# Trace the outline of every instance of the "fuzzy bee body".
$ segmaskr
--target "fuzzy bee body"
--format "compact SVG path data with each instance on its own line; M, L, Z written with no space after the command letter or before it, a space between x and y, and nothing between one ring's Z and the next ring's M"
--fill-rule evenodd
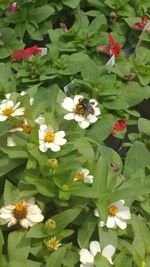
M92 105L92 101L90 104L90 101L88 99L84 98L80 98L79 101L79 103L82 107L87 113L87 114L91 114L94 115L95 113L94 109Z

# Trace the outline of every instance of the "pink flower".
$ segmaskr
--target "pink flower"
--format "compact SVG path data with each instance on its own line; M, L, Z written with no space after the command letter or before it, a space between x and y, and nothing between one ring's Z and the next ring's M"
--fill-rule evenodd
M114 40L113 36L109 33L108 36L109 40L109 44L105 46L99 46L97 50L97 51L101 52L110 56L114 55L115 56L119 56L121 52L121 47L119 43Z
M126 120L124 119L119 120L117 123L116 122L112 130L112 135L116 135L117 131L124 131L124 130L126 127Z
M16 12L17 7L17 3L15 2L13 2L10 7L10 11L12 15L13 14Z
M38 47L35 44L35 46L25 49L20 49L13 51L12 57L11 55L12 60L17 61L25 60L29 59L32 55L37 54L41 54L42 50L42 49Z

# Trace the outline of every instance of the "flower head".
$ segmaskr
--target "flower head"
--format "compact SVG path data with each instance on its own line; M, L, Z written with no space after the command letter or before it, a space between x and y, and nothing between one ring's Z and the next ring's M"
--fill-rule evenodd
M52 237L47 243L48 250L49 249L54 250L57 250L60 245L61 247L61 242L60 244L59 240L56 239L56 237Z
M84 181L84 183L91 184L93 183L93 176L91 175L89 175L89 170L84 168L79 168L76 173L74 179L74 181Z
M45 224L47 229L52 230L50 229L55 229L56 227L56 222L52 219L48 219Z
M7 118L11 117L20 116L24 115L24 110L26 109L22 108L18 108L20 104L20 102L19 102L15 104L14 103L14 102L8 99L5 99L1 102L0 107L0 121L4 121L8 119Z
M108 208L108 216L107 220L106 225L107 228L111 228L116 229L117 227L117 226L122 229L125 229L127 227L127 223L126 220L129 220L131 217L131 215L129 207L125 206L124 207L125 202L124 200L120 200L115 202L114 202L109 205ZM99 214L97 208L94 212L95 216L99 217ZM106 224L100 222L100 226L103 225L103 226Z
M118 132L116 131L124 131L126 127L126 120L124 119L122 119L116 123L115 124L112 130L112 135L114 135Z
M29 48L23 49L19 49L14 51L11 57L13 59L11 60L17 61L26 60L30 58L32 56L36 54L41 54L42 50L42 49L36 46L36 45L34 46Z
M66 97L63 102L62 104L63 108L69 111L69 113L63 117L65 118L63 119L69 120L73 120L73 119L78 122L78 125L83 129L87 128L91 124L96 122L98 118L96 117L100 114L100 110L97 106L97 101L94 99L89 100L80 95L76 95L73 99L69 97Z
M1 208L0 211L0 224L7 224L8 228L9 227L18 223L22 226L22 227L27 229L40 222L43 221L44 217L41 213L41 209L36 205L34 199L29 199L31 200L16 203L15 205L7 205Z
M141 21L134 24L134 26L133 26L135 30L143 30L144 29L148 22L148 17L146 16L142 16L141 19Z
M16 12L17 8L17 4L18 3L14 2L10 5L10 10L11 14L14 14Z
M39 135L39 148L42 152L46 152L49 148L50 149L55 152L59 151L60 150L60 146L66 144L67 140L63 137L65 137L65 132L63 131L54 132L54 130L52 126L51 125L47 126L46 124L42 124L41 126L40 124Z
M24 119L23 123L18 127L13 128L8 131L12 133L15 132L23 132L27 134L30 134L32 130L32 125L30 124Z
M80 260L81 264L80 267L94 267L94 259L96 255L98 252L102 254L110 263L111 264L113 264L112 259L113 254L114 256L115 251L115 247L110 244L108 245L102 250L99 242L97 241L92 241L90 244L90 249L84 249L84 248L80 250L79 255L80 253Z
M112 35L110 34L108 34L109 42L109 44L105 46L99 46L97 49L98 52L101 52L110 56L114 55L115 56L119 56L121 52L121 47L119 43L117 41L116 43Z

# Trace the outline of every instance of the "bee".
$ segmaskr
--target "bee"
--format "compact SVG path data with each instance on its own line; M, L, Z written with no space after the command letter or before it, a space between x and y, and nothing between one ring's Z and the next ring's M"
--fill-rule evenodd
M79 100L79 104L80 104L87 114L91 114L94 115L95 113L95 111L92 105L95 104L93 102L89 103L91 102L87 99L85 98L80 98Z

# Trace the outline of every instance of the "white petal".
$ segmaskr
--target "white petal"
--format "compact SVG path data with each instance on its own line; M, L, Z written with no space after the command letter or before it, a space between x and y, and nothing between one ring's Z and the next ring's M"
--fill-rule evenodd
M23 228L27 229L33 225L28 219L25 218L23 219L19 222L20 224Z
M95 114L93 115L97 116L101 114L101 112L99 108L97 107L94 108Z
M10 99L11 94L9 93L8 93L5 95L6 99Z
M91 175L87 176L84 178L84 183L91 184L93 183L93 176Z
M7 146L12 147L16 146L16 143L12 137L8 137L7 140Z
M19 94L22 96L26 95L26 93L27 92L23 91Z
M45 118L42 116L40 116L34 121L40 125L45 124Z
M79 98L80 99L84 97L81 95L76 95L74 98L74 103L75 107L79 102Z
M25 114L24 113L25 109L23 108L19 108L15 110L11 115L13 117L17 116L21 116Z
M88 264L86 265L90 264L94 264L94 258L90 252L88 251L90 250L85 249L81 249L79 253L80 255L80 261L84 264Z
M115 217L115 221L119 228L121 229L125 229L127 227L127 223L123 220L119 219L120 218Z
M94 123L99 119L94 115L90 115L92 114L88 115L87 120L89 120L90 123Z
M63 138L55 138L54 143L57 145L62 145L66 144L67 140Z
M34 214L41 213L41 209L35 204L34 203L31 198L30 202L28 202L30 201L26 202L27 210L27 212L30 216L30 214Z
M50 145L50 149L55 152L59 151L60 150L60 146L56 144L52 143Z
M65 137L65 132L63 131L58 131L56 134L55 132L55 136L61 138Z
M14 110L15 110L20 106L20 102L17 102L14 106Z
M101 252L100 243L97 241L92 241L90 244L90 251L94 258L96 256L97 252Z
M116 225L115 218L114 216L108 216L106 224L107 228L111 228L116 229Z
M32 104L33 106L34 100L34 98L32 96L29 101L31 106Z
M102 255L107 258L108 261L112 264L113 264L112 259L111 259L115 252L115 247L111 245L107 245L104 249L103 248Z
M89 127L90 124L89 121L85 120L81 122L78 122L78 125L83 129L87 129L85 128Z
M69 120L73 120L74 118L74 113L69 113L65 115L64 118L64 119Z
M94 211L94 215L97 217L99 217L98 209L95 209Z
M131 218L131 215L129 207L125 206L123 207L117 212L116 217L118 217L118 218L127 220Z
M44 143L42 145L41 143L39 147L40 151L45 152L47 151L47 148Z
M84 121L85 119L85 117L81 115L75 114L74 117L75 121L80 122Z
M0 219L1 218L5 220L9 220L14 217L12 213L1 213L0 215Z
M41 126L40 124L40 131L45 133L47 131L48 127L46 124L42 124Z
M10 221L8 222L7 226L9 227L14 225L18 223L17 222L16 218L12 217Z
M4 115L0 115L0 121L5 121L8 117Z
M99 227L104 227L105 225L106 224L102 221L101 220L98 224Z
M44 217L41 213L37 214L31 214L26 216L28 220L29 220L34 223L37 223L43 221Z
M66 97L62 103L62 107L67 110L72 112L74 109L75 108L73 99L69 98L71 97Z

